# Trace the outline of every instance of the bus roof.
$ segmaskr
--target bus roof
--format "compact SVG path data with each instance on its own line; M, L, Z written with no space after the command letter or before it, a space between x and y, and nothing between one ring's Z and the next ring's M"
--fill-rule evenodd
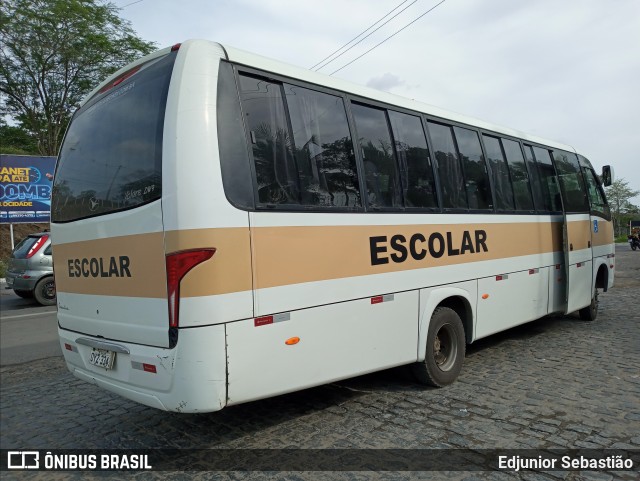
M487 122L397 95L363 86L327 75L309 70L229 46L220 44L226 52L229 61L318 85L377 101L394 105L449 120L478 127L487 130L555 148L576 152L576 150L571 146L518 131L513 129L495 125Z
M236 48L208 40L192 39L172 47L168 47L141 58L120 69L99 85L82 101L81 105L85 103L109 81L134 66L168 53L180 45L187 48L189 44L203 42L218 46L226 52L228 61L314 84L376 101L393 105L441 118L477 127L486 130L554 148L580 153L571 146L555 141L542 138L513 129L497 125L481 120L397 95L363 86L358 84L313 71Z

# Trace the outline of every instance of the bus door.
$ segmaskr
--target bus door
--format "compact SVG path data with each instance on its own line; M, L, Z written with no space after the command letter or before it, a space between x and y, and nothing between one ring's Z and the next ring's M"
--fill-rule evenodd
M570 271L570 266L569 262L570 256L569 245L568 222L568 217L566 211L563 206L562 240L563 252L562 261L563 259L560 281L564 281L564 297L563 310L566 314L569 301L570 277L569 273Z
M551 236L553 244L553 258L551 267L549 271L549 290L547 312L566 312L568 293L569 245L566 210L564 207L556 168L552 159L551 151L545 148L525 144L525 149L530 175L533 175L534 181L532 185L536 201L537 208L551 213Z
M566 276L566 304L565 313L572 313L590 304L592 295L592 280L593 272L591 228L591 223L587 193L583 177L576 154L557 150L553 150L553 157L562 195L563 213L563 240L564 260Z

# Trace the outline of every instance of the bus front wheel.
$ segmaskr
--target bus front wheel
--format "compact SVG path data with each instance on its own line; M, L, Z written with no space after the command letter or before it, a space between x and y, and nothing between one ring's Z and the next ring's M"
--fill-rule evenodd
M460 373L465 355L465 335L463 325L459 316L453 309L446 307L438 307L434 312L431 318L428 333L425 360L414 365L414 373L417 379L422 383L437 387L442 387L453 383Z

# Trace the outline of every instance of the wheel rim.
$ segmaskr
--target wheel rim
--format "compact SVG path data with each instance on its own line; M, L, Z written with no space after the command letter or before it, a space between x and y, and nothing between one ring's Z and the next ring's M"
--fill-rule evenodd
M43 286L42 291L43 297L49 300L55 299L56 295L55 281L47 281Z
M438 368L443 371L447 371L451 369L455 363L457 356L457 350L458 342L457 335L451 324L444 324L438 331L434 339L433 351L434 353L434 360Z

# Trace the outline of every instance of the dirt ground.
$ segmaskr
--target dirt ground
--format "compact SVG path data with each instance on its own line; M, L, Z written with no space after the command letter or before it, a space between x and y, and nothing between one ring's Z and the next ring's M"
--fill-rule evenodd
M14 244L16 245L29 234L43 231L49 229L49 223L21 223L19 224L13 224L14 238ZM6 260L9 258L11 251L11 245L10 228L9 224L0 224L0 260Z

